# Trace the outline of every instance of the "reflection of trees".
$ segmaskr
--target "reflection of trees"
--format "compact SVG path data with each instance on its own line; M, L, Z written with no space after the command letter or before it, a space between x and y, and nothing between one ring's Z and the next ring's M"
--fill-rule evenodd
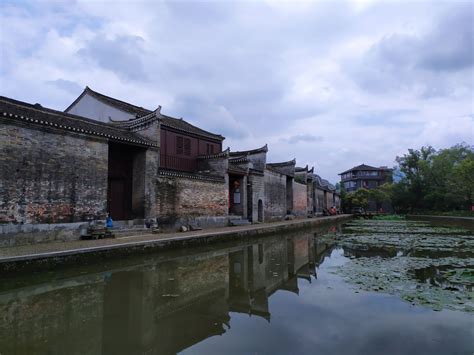
M191 250L178 256L142 259L125 267L73 276L20 289L3 292L0 296L0 311L3 316L0 320L0 348L8 354L23 353L79 354L100 353L126 354L131 353L172 353L181 351L211 336L225 333L229 326L232 311L262 317L270 322L269 297L279 290L298 293L298 278L311 282L316 276L315 269L330 251L330 246L318 243L312 234L302 232L292 236L273 236L205 252Z

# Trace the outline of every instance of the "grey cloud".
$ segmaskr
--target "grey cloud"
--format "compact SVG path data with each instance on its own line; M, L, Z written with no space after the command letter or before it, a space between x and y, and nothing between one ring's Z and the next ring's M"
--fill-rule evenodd
M69 80L61 79L56 79L58 80L47 81L46 83L69 93L73 95L77 95L81 92L83 88L77 83Z
M176 117L182 117L201 127L229 138L226 144L245 149L272 143L269 154L277 160L296 158L314 164L315 156L306 146L318 147L318 133L325 131L320 151L331 156L331 164L321 163L322 176L337 178L335 174L353 165L354 153L359 157L377 154L382 165L409 145L464 140L465 124L461 119L451 125L453 130L436 129L436 122L442 124L444 117L470 111L472 95L472 51L467 39L473 35L469 23L472 18L472 8L459 2L369 2L360 8L349 2L321 2L292 4L279 2L233 2L205 1L115 3L113 7L103 2L82 2L54 5L43 3L27 16L1 12L6 36L0 36L6 59L0 70L3 94L64 108L77 96L75 85L54 79L64 80L80 77L80 84L101 87L105 94L121 93L120 98L145 106L163 104L163 112ZM374 38L382 38L361 57L357 46ZM55 56L58 40L55 31L67 45L59 58ZM363 143L363 134L354 135L353 131L364 132L376 139ZM386 139L396 135L390 150L386 149ZM120 80L104 83L112 74ZM319 127L310 132L305 122ZM78 55L66 49L80 48ZM347 156L340 152L339 147L347 148ZM430 130L421 141L420 136L426 129ZM29 6L15 3L15 9ZM431 99L430 106L419 99ZM331 92L323 92L326 86L331 86ZM133 37L130 31L143 37ZM409 112L414 107L420 112ZM59 17L68 19L59 23Z
M392 109L390 110L367 111L362 114L355 115L354 119L358 124L367 125L380 125L384 126L386 125L397 124L399 125L403 123L403 118L407 116L414 116L418 114L420 110L412 109ZM413 122L407 122L411 125L416 124Z
M108 39L103 36L98 35L83 48L78 51L78 54L88 60L95 62L103 68L113 72L123 79L133 81L147 80L143 64L140 58L143 54L143 38L136 36L123 35L117 37L112 40Z
M323 139L323 137L309 134L303 134L299 135L294 135L288 138L282 139L281 140L281 141L286 142L290 144L296 144L301 142L308 143L312 143L321 142Z
M428 36L425 41L419 44L420 57L417 64L418 67L433 71L456 71L465 69L474 66L474 5L470 4L457 9L459 11L449 13L438 25L433 33Z
M179 96L176 100L172 108L173 112L169 114L176 117L178 115L184 117L191 123L217 134L220 134L227 138L242 139L247 137L249 133L245 124L234 117L231 111L224 105L195 96Z
M453 76L451 73L461 72L472 68L474 64L473 25L474 18L471 4L470 5L456 6L442 18L438 22L430 32L422 36L394 34L385 37L375 44L358 60L352 63L348 63L348 72L360 88L377 94L395 91L407 90L414 91L416 95L422 98L449 96L461 85L472 87L472 81Z
M208 10L209 3L192 4L187 2L173 2L167 4L172 16L176 16L182 25L173 27L171 32L167 32L168 27L155 27L152 35L160 44L160 53L166 53L166 56L156 55L147 62L147 71L155 83L165 83L168 90L178 96L194 96L203 102L212 101L223 106L242 124L251 125L256 132L263 131L267 134L275 133L291 125L294 120L316 116L326 109L311 101L301 102L296 105L284 100L294 82L288 64L290 53L296 50L297 56L318 55L334 44L336 39L349 33L351 11L346 7L336 7L323 3L309 7L307 12L298 14L298 21L290 21L287 14L275 10L263 3L235 2L217 3L213 2ZM344 25L330 31L323 30L337 19Z

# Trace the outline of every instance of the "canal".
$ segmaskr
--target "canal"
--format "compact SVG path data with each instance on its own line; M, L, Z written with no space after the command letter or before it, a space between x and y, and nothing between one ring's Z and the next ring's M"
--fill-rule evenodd
M256 238L250 242L221 243L211 246L164 252L112 261L106 260L45 272L2 275L0 287L0 354L270 354L472 354L474 350L474 308L472 287L474 283L474 232L462 228L437 226L417 221L354 221L345 224Z

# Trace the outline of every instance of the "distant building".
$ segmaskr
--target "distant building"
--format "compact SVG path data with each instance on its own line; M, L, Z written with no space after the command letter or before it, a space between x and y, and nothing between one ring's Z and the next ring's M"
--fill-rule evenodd
M362 164L339 174L341 177L341 186L348 192L356 191L361 188L370 189L376 188L388 182L392 182L392 171L394 170L384 166L378 168ZM386 212L392 212L393 208L389 202L378 203L371 199L369 199L367 209L370 211L377 211L382 210Z
M392 169L384 166L378 168L362 164L339 174L341 177L341 184L347 192L355 191L361 188L372 189L384 184L384 183L392 181Z

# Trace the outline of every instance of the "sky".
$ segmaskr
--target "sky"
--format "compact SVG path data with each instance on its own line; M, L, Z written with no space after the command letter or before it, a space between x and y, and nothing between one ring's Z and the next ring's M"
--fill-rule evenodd
M269 144L268 162L286 161L296 158L298 166L314 166L316 173L334 183L339 180L338 173L363 163L374 166L394 166L396 155L404 155L408 149L431 145L439 150L463 142L474 145L474 35L474 2L470 1L270 1L58 1L18 1L0 0L0 95L63 111L88 86L95 91L150 109L162 106L162 113L184 119L200 127L225 136L224 146L236 150L254 149Z

